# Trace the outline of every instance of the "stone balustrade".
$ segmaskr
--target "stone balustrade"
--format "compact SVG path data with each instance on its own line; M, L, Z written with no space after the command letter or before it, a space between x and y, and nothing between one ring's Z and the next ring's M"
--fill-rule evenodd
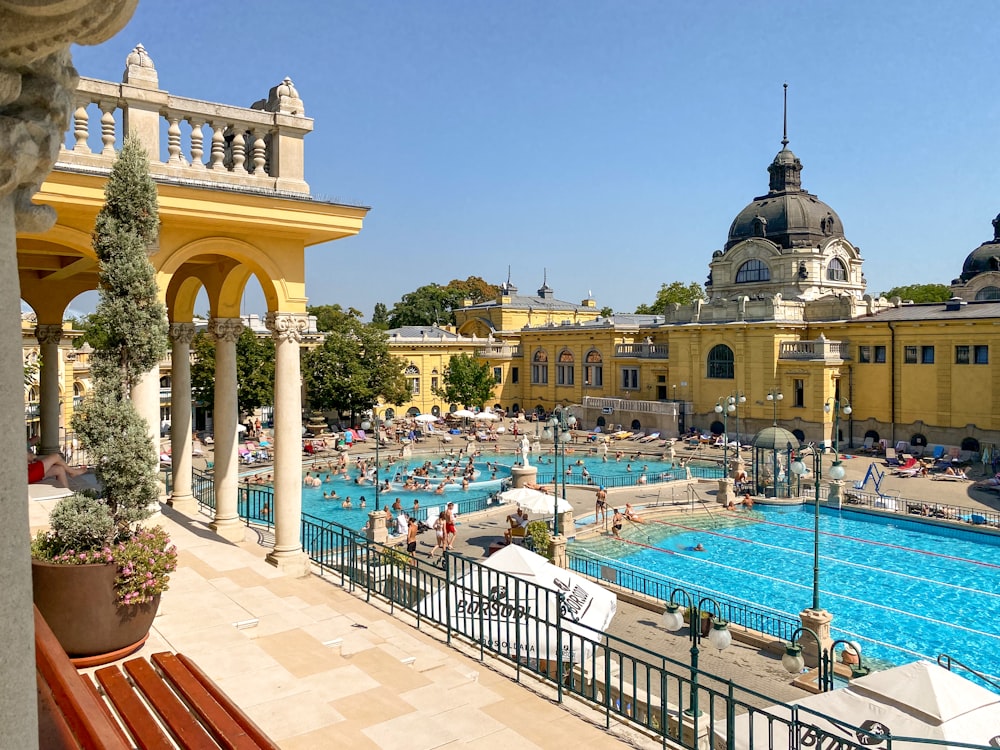
M477 352L477 356L486 359L510 359L521 358L522 354L520 347L512 345L493 345L481 348Z
M849 359L850 348L848 342L832 341L821 337L816 340L782 342L779 353L779 359L790 360L815 360L832 361Z
M624 358L661 359L669 359L669 344L633 343L631 344L622 344L616 345L615 357Z
M129 56L122 84L82 76L77 87L70 139L60 152L56 168L109 169L127 131L136 132L150 156L152 174L155 179L226 188L309 195L309 186L304 180L304 136L313 129L313 120L304 116L304 106L289 78L271 89L268 96L249 107L240 107L172 95L158 86L157 74L147 53L139 44Z

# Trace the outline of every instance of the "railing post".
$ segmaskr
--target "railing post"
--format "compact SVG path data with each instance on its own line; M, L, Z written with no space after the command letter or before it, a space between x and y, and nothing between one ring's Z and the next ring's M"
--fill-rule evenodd
M452 638L451 618L452 606L451 566L449 562L449 552L446 548L443 552L444 583L445 591L445 609L444 618L446 622L446 643L450 645Z

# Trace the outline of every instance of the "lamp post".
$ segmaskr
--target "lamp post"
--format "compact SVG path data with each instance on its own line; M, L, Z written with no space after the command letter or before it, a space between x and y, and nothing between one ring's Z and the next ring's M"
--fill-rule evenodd
M565 459L565 444L572 439L572 430L577 422L576 417L568 413L566 409L556 407L547 423L545 433L551 433L553 441L555 458L554 467L554 493L555 497L554 504L553 536L558 536L560 532L559 527L559 515L558 507L560 476L561 478L561 499L566 500Z
M813 565L812 600L812 610L820 611L819 588L820 564L820 488L822 465L822 456L814 447L813 452L814 496L814 542ZM805 464L800 453L790 465L791 471L801 479L808 472L808 468ZM791 451L791 444L787 446Z
M684 589L677 588L671 591L662 619L664 627L669 631L674 632L680 630L684 623L681 605L686 605L689 616L689 636L691 641L690 678L690 707L688 712L695 721L694 729L695 739L693 746L697 746L697 719L701 714L698 701L698 674L699 644L702 638L701 625L702 614L706 613L713 617L714 621L707 637L710 644L721 651L728 648L733 639L726 620L722 618L720 605L713 599L704 596L696 604L693 596ZM706 605L711 605L715 612L705 609Z
M362 429L367 430L374 428L376 441L375 448L375 471L374 475L375 495L375 510L380 510L380 495L381 491L379 474L380 464L380 445L381 441L380 430L381 421L373 407L371 421L367 420L363 421L361 425ZM386 420L385 424L388 425L390 422Z
M845 475L845 471L842 465L839 454L839 421L841 412L846 416L852 414L852 409L849 403L843 402L837 397L832 397L824 403L824 412L829 413L833 410L834 418L834 429L833 438L835 458L829 472L830 478L835 481L843 479Z
M768 401L772 402L773 406L773 415L772 426L777 426L777 413L778 403L783 399L783 395L780 389L774 388L769 391L766 397Z
M736 399L733 395L728 397L720 397L714 409L717 414L722 414L724 419L724 462L723 460L724 475L729 477L728 452L728 445L729 441L728 428L728 414L736 412Z
M739 407L745 403L747 399L746 395L741 391L737 391L732 394L731 398L734 399L734 403L736 407L735 413L736 421L736 459L738 463L741 459L740 454L741 447L740 442L740 416Z
M868 674L871 670L863 665L860 646L861 645L843 640L836 640L832 642L829 648L822 648L821 640L815 631L806 627L800 627L793 634L791 640L785 647L785 653L782 657L782 665L790 674L797 674L801 673L805 665L802 655L802 648L797 642L802 635L808 634L816 641L817 645L819 676L819 685L822 692L833 690L835 671L835 649L838 644L844 646L845 652L849 652L857 659L856 663L850 664L852 678L857 678Z

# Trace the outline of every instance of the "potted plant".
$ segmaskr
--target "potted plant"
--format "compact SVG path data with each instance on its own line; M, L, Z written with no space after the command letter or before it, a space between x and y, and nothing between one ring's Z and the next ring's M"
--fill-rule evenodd
M32 546L34 601L70 657L86 657L90 665L112 660L139 647L146 638L162 591L167 587L170 573L176 566L176 553L162 528L145 529L139 524L151 515L158 498L158 455L148 426L129 398L134 386L167 352L167 317L158 297L154 271L147 254L155 243L159 222L155 185L148 174L148 157L135 136L128 136L112 170L105 191L106 205L99 211L92 240L99 262L99 301L85 336L93 348L91 359L93 390L72 421L82 443L96 459L97 492L64 498L51 512L50 531L40 533Z
M532 547L533 551L548 558L551 562L552 557L550 548L551 536L547 523L543 521L532 521L528 523L526 531L528 536L532 541Z

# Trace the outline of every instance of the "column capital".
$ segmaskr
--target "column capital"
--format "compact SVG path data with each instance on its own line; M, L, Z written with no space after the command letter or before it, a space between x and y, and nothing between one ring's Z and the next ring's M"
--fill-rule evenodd
M34 331L36 339L43 345L48 344L53 344L57 345L61 342L64 331L62 324L46 324L38 323Z
M215 341L222 341L233 342L237 341L244 328L242 320L238 318L210 318L208 325L208 329L210 334Z
M302 313L269 312L266 317L265 324L272 336L277 342L284 341L293 341L300 344L303 335L308 329L309 323L309 314Z
M195 324L188 322L183 322L179 323L170 323L169 333L171 340L176 343L187 344L191 343L195 334Z

